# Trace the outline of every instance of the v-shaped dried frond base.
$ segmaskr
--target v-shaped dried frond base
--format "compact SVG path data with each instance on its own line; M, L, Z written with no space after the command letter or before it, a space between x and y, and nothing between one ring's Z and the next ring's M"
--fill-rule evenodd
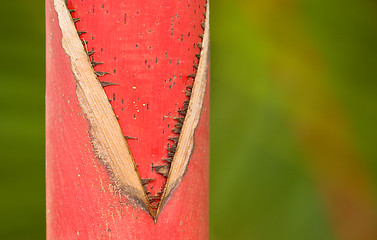
M77 82L76 93L81 107L89 122L91 139L94 150L97 157L107 168L117 187L128 197L132 199L146 209L156 221L158 216L172 191L180 181L185 171L194 147L194 134L199 122L206 89L209 49L209 7L207 7L206 20L204 26L204 33L200 60L192 91L189 105L176 150L164 192L160 203L157 212L152 209L140 178L137 168L130 150L111 106L100 82L84 48L74 25L74 19L72 19L69 11L64 0L54 0L55 11L58 13L59 23L62 33L62 45L67 55L69 56L72 70Z

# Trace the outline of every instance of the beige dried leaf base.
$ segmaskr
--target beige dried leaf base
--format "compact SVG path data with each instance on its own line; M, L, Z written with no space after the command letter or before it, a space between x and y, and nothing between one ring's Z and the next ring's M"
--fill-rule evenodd
M66 53L70 58L71 68L77 82L76 93L81 107L89 122L91 139L97 158L110 169L116 186L128 197L134 200L148 210L156 222L158 216L167 200L168 196L179 183L186 169L194 147L194 135L199 122L204 100L206 89L208 71L209 47L209 5L207 8L205 25L201 55L196 76L194 82L188 109L179 139L177 148L172 163L167 181L157 212L153 212L143 187L135 162L112 108L91 64L88 56L83 46L64 0L54 0L54 5L55 9L58 14L59 23L62 33L62 44Z

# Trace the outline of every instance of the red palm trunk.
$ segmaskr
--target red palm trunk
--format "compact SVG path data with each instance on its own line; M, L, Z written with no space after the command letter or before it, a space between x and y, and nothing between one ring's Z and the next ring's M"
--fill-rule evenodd
M47 239L208 239L208 145L209 91L207 77L208 59L208 24L205 0L165 1L123 1L117 0L109 1L69 0L66 6L63 0L46 0L47 43L46 125L47 223ZM79 39L84 43L80 47L76 44ZM118 138L121 133L127 138ZM72 29L79 33L72 34Z

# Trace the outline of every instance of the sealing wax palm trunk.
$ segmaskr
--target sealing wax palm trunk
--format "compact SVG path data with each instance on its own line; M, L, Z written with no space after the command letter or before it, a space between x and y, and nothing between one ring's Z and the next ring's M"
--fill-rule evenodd
M46 145L47 239L208 239L208 174L209 154L208 150L209 132L209 60L209 8L207 0L114 0L110 1L104 0L46 0Z

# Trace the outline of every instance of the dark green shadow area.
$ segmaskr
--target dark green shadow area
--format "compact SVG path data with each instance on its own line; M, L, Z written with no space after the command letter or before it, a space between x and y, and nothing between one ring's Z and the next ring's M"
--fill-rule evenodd
M0 233L1 239L23 240L28 239L45 239L45 203L44 150L45 146L44 135L44 121L45 69L44 5L44 1L36 1L19 0L15 1L5 1L1 3L3 11L0 16L2 33L0 40L1 89L0 100L1 111L0 118L0 140L2 161L0 172L0 189L2 190L0 204L0 211L2 216L0 226Z

